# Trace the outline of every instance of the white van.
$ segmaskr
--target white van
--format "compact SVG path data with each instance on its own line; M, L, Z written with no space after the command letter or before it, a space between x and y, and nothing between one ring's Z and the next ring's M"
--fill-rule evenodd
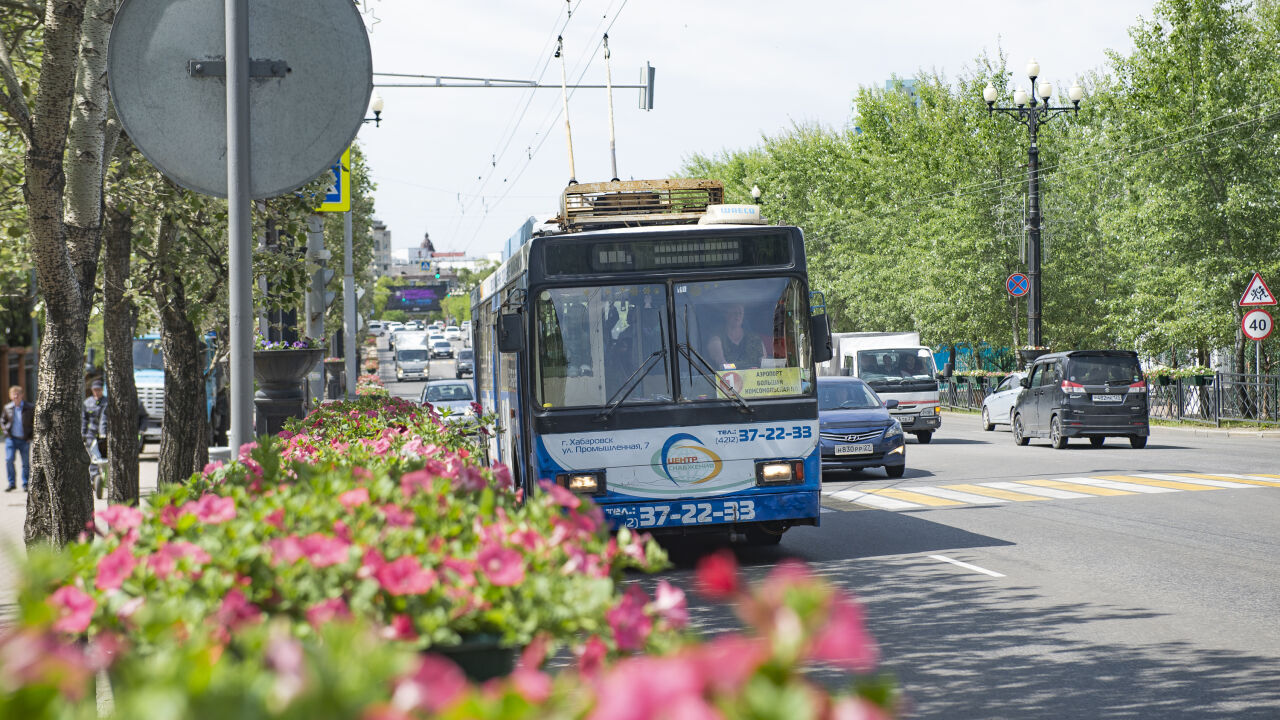
M414 380L427 380L430 376L430 363L429 350L426 340L426 333L419 331L399 331L395 336L394 361L397 381Z
M938 372L930 349L920 344L919 334L915 332L857 332L853 333L832 333L833 360L818 365L819 375L850 375L862 378L883 400L896 399L899 405L890 412L901 424L904 432L915 434L921 444L929 443L933 433L940 428Z

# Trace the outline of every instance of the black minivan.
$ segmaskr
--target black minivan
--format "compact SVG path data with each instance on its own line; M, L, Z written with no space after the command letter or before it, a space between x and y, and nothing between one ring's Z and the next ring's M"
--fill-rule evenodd
M1048 437L1055 448L1065 448L1070 437L1088 437L1094 447L1103 445L1106 437L1127 437L1133 448L1145 448L1149 434L1148 389L1135 351L1102 350L1098 351L1071 351L1047 354L1037 358L1021 382L1023 389L1015 404L1012 428L1014 440L1019 445L1026 445L1032 437Z

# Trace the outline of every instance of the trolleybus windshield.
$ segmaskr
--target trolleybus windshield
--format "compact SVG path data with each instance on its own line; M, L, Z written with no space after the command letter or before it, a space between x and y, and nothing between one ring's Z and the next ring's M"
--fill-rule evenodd
M700 282L678 282L673 285L677 348L681 350L678 363L682 400L734 399L734 393L747 402L757 399L812 394L807 316L800 283L796 278L776 277Z
M541 408L602 407L621 398L620 403L670 402L672 398L669 373L666 287L660 284L636 284L548 289L539 293L536 302L537 340L536 367L538 403ZM636 385L628 392L619 392L630 383Z

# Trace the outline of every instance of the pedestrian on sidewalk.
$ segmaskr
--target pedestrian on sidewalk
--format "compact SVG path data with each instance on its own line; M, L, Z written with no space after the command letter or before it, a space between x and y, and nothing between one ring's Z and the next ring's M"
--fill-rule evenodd
M25 400L25 390L17 385L10 387L9 393L11 402L5 405L0 413L0 428L5 438L5 458L8 484L5 492L15 491L16 487L15 455L20 454L22 461L22 486L24 491L28 491L30 472L30 457L29 446L33 435L34 415L34 406Z
M82 418L82 436L87 450L91 449L96 441L99 456L105 456L107 448L107 432L105 410L108 402L104 394L104 383L100 380L94 380L91 385L91 395L84 400ZM97 488L97 496L102 497L101 470L98 463L94 462L91 453L90 472L90 488Z

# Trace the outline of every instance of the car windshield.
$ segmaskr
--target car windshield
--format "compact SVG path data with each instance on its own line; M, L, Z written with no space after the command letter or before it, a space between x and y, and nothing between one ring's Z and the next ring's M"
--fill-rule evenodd
M439 341L435 343L435 349L447 349L452 346L446 341Z
M397 352L397 359L402 362L426 362L428 352L424 349L412 349L410 350L404 350Z
M470 387L467 383L450 383L438 385L430 385L425 388L425 399L429 402L469 401L473 399Z
M1142 380L1140 367L1135 359L1128 357L1073 357L1068 364L1068 380L1084 385L1121 384L1131 384Z
M160 339L134 339L133 344L133 364L135 370L153 369L164 370L163 356Z
M820 379L818 391L819 410L856 409L868 409L881 407L881 402L872 390L864 383L843 381L825 382Z
M538 401L542 408L579 407L603 407L630 379L637 384L622 402L628 404L672 400L666 349L670 347L667 321L667 298L664 285L644 284L547 289L539 293L536 308L536 368ZM649 362L656 351L662 359Z
M729 396L720 384L725 383L744 400L801 395L811 393L807 308L799 281L793 278L779 277L675 284L673 288L678 347L684 350L678 359L682 400L724 399Z
M867 350L858 352L859 376L869 382L881 380L928 380L934 377L935 371L932 356L927 349L906 349Z
M473 360L473 350L461 350L458 354L458 360Z

